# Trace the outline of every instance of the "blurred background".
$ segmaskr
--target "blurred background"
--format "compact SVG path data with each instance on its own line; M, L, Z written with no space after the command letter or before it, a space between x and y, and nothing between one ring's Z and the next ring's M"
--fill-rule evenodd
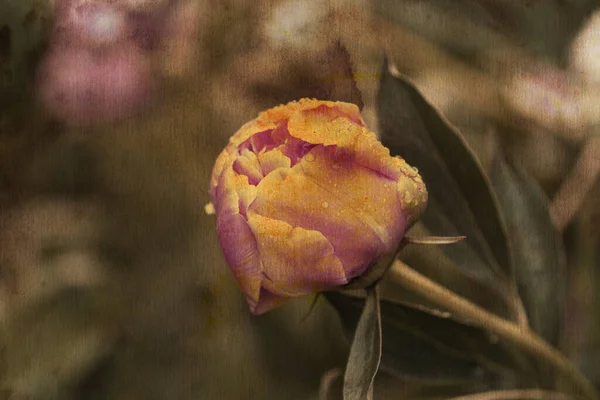
M362 106L365 122L377 131L376 97L383 61L386 55L465 136L486 169L498 151L534 177L551 200L551 215L563 234L568 260L566 312L560 347L595 384L600 386L600 297L596 294L600 281L600 25L600 2L588 0L455 0L329 0L122 0L118 1L0 0L0 399L318 399L320 388L331 387L329 398L338 398L339 374L345 364L349 345L335 311L323 298L306 320L313 298L299 299L263 316L251 316L217 244L214 217L204 213L212 164L231 134L263 110L301 97L353 101ZM392 380L382 374L377 382L375 398L410 398L421 389L415 382ZM69 12L74 3L106 6L119 12L73 17ZM72 81L63 76L79 76L80 97L63 97ZM98 107L103 98L119 107ZM117 37L124 28L128 39Z

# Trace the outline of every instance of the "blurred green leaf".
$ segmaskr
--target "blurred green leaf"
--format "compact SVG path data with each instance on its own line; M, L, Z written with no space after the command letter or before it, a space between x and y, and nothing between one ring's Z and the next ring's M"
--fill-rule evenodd
M514 170L501 157L497 157L494 163L491 176L498 198L502 208L510 237L516 277L519 292L527 312L529 323L532 329L553 345L558 345L565 298L564 283L566 260L560 234L553 224L550 216L548 199L536 183L522 172Z
M373 398L373 385L374 379L380 364L382 349L381 337L382 333L379 294L378 288L374 288L368 291L367 297L357 322L344 377L343 396L344 400L361 400Z
M561 1L557 0L531 1L491 0L429 0L401 2L390 0L376 0L371 2L374 11L382 17L394 23L408 28L416 33L464 58L472 60L486 53L503 49L511 49L518 43L519 49L543 55L547 58L558 61L563 59L565 49L581 21L597 6L597 2L590 0Z
M511 386L520 381L535 383L537 379L536 366L516 349L498 340L482 329L456 321L449 314L438 311L382 299L381 303L382 333L383 331L381 370L398 377L407 378L431 385L480 385L473 388L493 387L497 385ZM353 333L357 326L365 300L359 297L351 296L337 292L329 292L324 295L338 312L348 336L352 337Z
M443 251L455 263L462 274L480 283L485 287L486 297L494 299L486 304L479 304L506 318L517 320L520 306L515 285L505 226L499 212L499 208L490 185L475 155L469 148L461 134L444 119L424 98L414 86L390 70L394 67L386 62L383 70L378 97L380 132L382 141L390 150L393 155L400 155L410 164L418 168L427 186L429 194L428 207L420 219L432 235L466 236L466 240L451 246L444 246ZM420 265L412 265L418 270Z
M10 319L10 323L3 326L0 330L0 394L9 394L6 398L49 399L64 399L71 383L76 382L90 371L96 363L108 354L118 333L120 310L106 305L114 306L113 300L100 291L85 291L70 288L65 289L37 307L32 307Z

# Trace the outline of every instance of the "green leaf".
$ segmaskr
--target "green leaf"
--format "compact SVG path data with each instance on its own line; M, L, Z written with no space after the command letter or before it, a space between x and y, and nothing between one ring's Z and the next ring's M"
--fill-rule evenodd
M383 335L381 370L398 377L408 378L430 385L481 385L478 387L512 386L518 381L526 381L531 384L537 381L536 365L518 350L490 335L483 329L457 321L449 314L423 307L381 299L380 304ZM336 292L329 292L324 295L338 312L348 336L352 336L357 326L365 299Z
M491 175L510 235L517 285L527 313L530 327L553 345L558 345L566 291L564 287L566 262L561 236L552 222L549 211L549 202L547 197L534 181L522 172L514 170L500 157L496 157Z
M428 103L414 86L391 70L392 66L386 63L382 75L378 97L380 132L382 141L390 150L392 154L401 156L410 164L418 168L427 186L429 197L428 206L421 219L431 235L444 236L466 236L465 240L450 246L444 246L443 251L457 266L461 274L485 287L487 297L493 298L491 311L513 320L518 319L521 306L517 294L506 231L493 190L474 153L470 150L460 132L449 124L432 105Z
M343 396L344 400L357 400L372 399L373 393L373 385L374 379L380 364L382 348L382 333L379 297L378 287L368 290L367 298L357 323L344 376Z

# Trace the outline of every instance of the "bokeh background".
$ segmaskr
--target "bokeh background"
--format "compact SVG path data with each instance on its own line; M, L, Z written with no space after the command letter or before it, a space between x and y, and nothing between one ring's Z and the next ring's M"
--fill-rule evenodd
M263 109L305 96L362 102L365 122L375 131L377 126L375 101L383 60L386 54L463 133L486 168L499 150L535 178L552 201L551 213L563 235L568 257L567 296L561 348L598 386L600 382L600 298L596 293L600 283L600 133L600 13L600 2L584 0L466 0L448 1L334 0L187 0L186 33L151 54L152 72L160 84L148 99L145 110L125 119L82 126L55 119L37 95L36 73L51 44L54 9L50 0L0 0L0 399L318 399L320 388L330 387L329 399L337 396L349 345L335 311L323 298L306 319L313 298L298 299L264 316L251 316L217 244L214 217L205 214L211 165L231 134ZM393 379L381 373L376 386L376 398L410 398L422 389L417 383ZM357 87L345 90L352 75ZM135 6L152 6L153 1L139 1Z

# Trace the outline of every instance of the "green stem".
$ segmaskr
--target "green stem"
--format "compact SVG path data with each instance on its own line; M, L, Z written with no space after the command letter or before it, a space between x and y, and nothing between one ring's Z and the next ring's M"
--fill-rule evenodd
M519 390L514 390L492 391L457 397L452 398L447 400L522 400L526 399L533 400L575 400L575 398L565 394L556 392L537 389L517 389Z
M470 320L499 337L518 346L525 351L537 357L551 365L566 378L570 381L577 390L591 400L599 400L598 394L593 386L564 355L551 346L529 329L499 317L491 313L424 276L399 260L395 260L388 272L387 276L405 288L420 295L424 298L460 317Z

